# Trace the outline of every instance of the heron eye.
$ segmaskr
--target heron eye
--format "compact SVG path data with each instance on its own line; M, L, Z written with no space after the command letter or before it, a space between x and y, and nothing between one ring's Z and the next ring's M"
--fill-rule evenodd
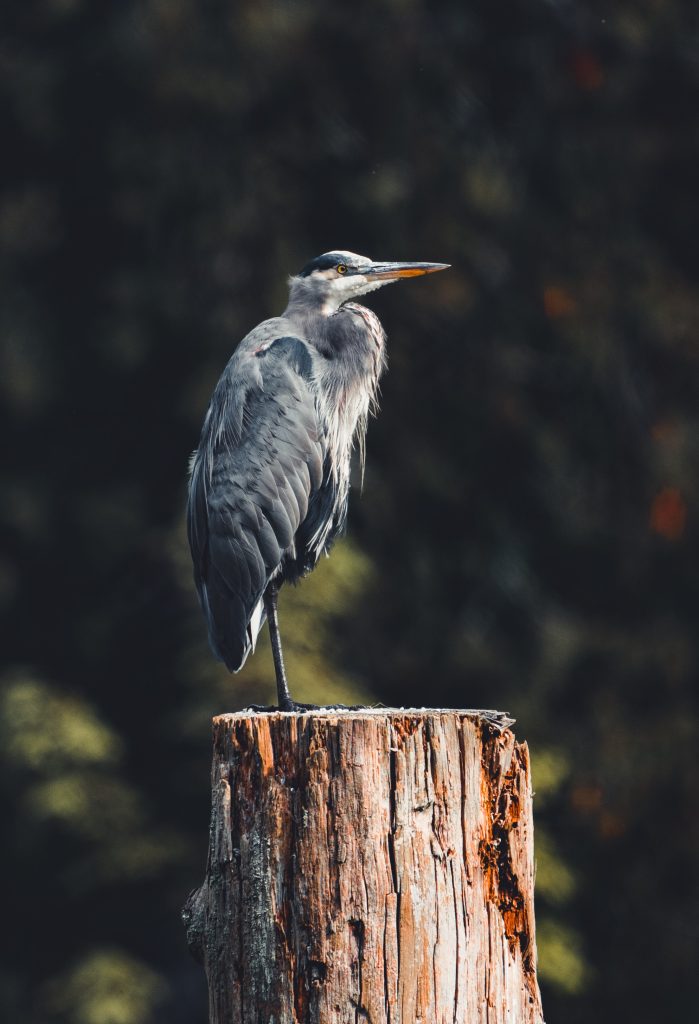
M347 271L347 267L346 265L341 263L342 264L338 264L337 269L338 274L345 274Z

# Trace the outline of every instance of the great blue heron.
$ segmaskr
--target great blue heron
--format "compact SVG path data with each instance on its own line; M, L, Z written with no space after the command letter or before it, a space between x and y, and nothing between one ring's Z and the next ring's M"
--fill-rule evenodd
M357 443L362 461L368 413L375 406L379 379L385 366L385 333L375 313L351 300L391 282L448 268L440 263L380 263L347 251L333 251L317 257L289 280L290 300L282 316L263 321L240 342L219 380L205 418L198 448L192 457L188 505L188 535L193 559L195 583L207 622L211 648L232 672L242 668L266 617L269 625L280 710L299 708L291 699L285 672L277 614L278 589L286 581L294 582L313 569L322 553L326 553L346 522L352 447Z

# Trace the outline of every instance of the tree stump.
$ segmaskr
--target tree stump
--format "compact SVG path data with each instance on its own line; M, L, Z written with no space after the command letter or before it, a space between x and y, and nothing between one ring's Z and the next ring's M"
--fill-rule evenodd
M228 714L214 719L213 801L206 881L190 897L183 912L190 946L208 974L210 1024L485 1024L537 1024L543 1020L537 981L533 901L534 869L531 794L528 752L507 727L512 722L497 712L373 709L338 711L324 709L314 713Z

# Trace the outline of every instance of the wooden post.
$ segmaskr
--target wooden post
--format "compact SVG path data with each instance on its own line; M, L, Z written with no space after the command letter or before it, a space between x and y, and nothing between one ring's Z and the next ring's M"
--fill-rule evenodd
M527 745L517 743L505 716L496 712L366 709L307 713L229 714L214 719L213 801L206 881L190 897L183 912L191 950L204 963L209 985L210 1024L540 1024L542 1015L537 979L533 905L534 863L530 777Z

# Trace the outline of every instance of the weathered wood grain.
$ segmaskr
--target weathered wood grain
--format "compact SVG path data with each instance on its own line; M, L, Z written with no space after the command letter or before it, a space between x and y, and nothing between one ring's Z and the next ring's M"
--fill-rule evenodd
M214 719L213 799L208 864L205 884L190 897L184 912L190 945L205 967L209 983L211 1024L502 1024L537 1024L543 1020L537 982L533 905L533 830L527 745L517 743L505 717L492 712L370 709L352 712L324 711L307 714L231 714Z

